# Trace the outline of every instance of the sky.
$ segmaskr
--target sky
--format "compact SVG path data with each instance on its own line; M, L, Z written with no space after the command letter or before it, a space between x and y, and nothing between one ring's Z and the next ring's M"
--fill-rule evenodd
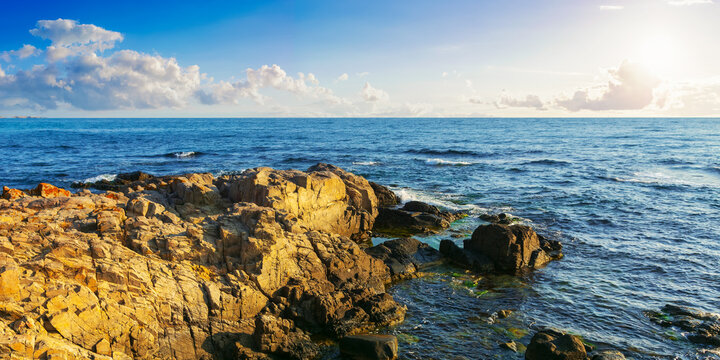
M26 115L52 117L526 117L720 116L720 5L712 0L635 0L371 1L132 1L115 2L85 1L27 1L4 2L0 18L0 116Z

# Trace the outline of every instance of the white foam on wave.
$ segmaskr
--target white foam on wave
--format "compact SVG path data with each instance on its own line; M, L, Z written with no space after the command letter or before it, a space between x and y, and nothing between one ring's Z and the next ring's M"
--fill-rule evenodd
M435 165L439 166L443 165L450 166L463 166L472 165L476 163L465 161L456 161L448 160L437 158L429 158L431 159L426 159L425 162L430 165Z
M175 156L179 158L192 157L196 155L197 155L197 153L193 151L188 151L190 152L178 152L174 153Z
M375 166L380 165L380 162L372 161L360 161L359 162L355 162L351 163L354 165L365 166Z
M117 175L118 174L103 174L88 178L82 181L82 183L93 183L98 182L104 180L110 181L114 181L116 179Z
M476 205L470 204L458 204L449 200L457 195L449 195L431 194L427 192L406 188L392 188L392 190L400 199L403 204L412 201L418 201L433 205L450 210L460 211L461 210L468 211L472 214L479 214L487 212L488 209L482 208Z
M697 186L720 187L720 177L700 171L688 170L655 169L648 171L635 172L629 177L614 177L613 180L623 182L677 186Z

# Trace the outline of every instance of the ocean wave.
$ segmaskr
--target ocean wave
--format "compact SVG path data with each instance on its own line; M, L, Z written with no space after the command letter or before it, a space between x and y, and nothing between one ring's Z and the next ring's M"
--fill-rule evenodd
M406 150L405 153L415 154L432 155L447 155L470 156L485 156L490 155L485 153L479 153L474 151L466 150L457 150L453 149L443 150L438 150L426 148L421 149L414 149Z
M155 157L176 158L189 158L201 156L209 154L197 151L188 151L186 152L172 152L153 156Z
M566 161L561 160L547 159L542 159L540 160L536 160L528 161L521 164L524 165L568 165L571 163Z
M610 179L617 182L623 182L645 184L663 187L663 188L681 186L717 187L720 187L720 180L717 176L705 173L701 171L684 171L662 170L654 170L650 171L646 171L634 172L630 177L611 177Z
M380 162L374 161L360 161L356 162L352 162L353 165L364 166L376 166L381 164Z
M117 174L102 174L93 177L87 178L81 181L80 183L94 183L105 180L108 181L113 181L117 178Z
M425 162L430 165L441 166L467 166L471 165L476 164L475 162L463 161L456 161L448 160L437 158L432 158L430 159L426 159Z
M304 163L308 163L308 162L312 163L316 163L321 162L321 160L313 158L305 157L289 157L284 159L280 162L285 163L298 163L296 162Z
M447 195L434 194L409 188L390 188L400 199L403 204L412 201L419 201L445 209L457 211L467 211L473 214L481 214L490 210L473 204L458 204L452 201L451 200L458 195Z

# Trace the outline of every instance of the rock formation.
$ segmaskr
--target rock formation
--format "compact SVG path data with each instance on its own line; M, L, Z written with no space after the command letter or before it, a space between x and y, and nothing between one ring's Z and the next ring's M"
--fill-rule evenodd
M691 342L697 344L716 348L720 347L720 315L701 311L693 308L669 304L663 305L662 312L649 312L650 320L663 327L675 327L683 330L686 338Z
M465 216L465 214L457 212L443 211L432 205L417 201L408 201L402 208L386 207L380 208L373 231L380 234L392 236L407 237L418 234L436 233L449 227L452 222Z
M532 337L531 341L526 350L525 355L525 360L585 360L588 358L585 346L579 337L550 329L546 329L538 332Z
M409 278L415 276L419 270L428 266L441 263L443 259L439 251L416 239L412 238L401 238L387 241L373 247L366 249L366 252L374 257L383 261L388 267L393 280L397 280Z
M366 254L353 239L366 237L377 215L377 198L371 185L364 179L332 166L321 164L305 172L256 168L238 175L215 178L208 173L169 177L135 176L116 184L101 184L117 190L98 194L85 190L76 194L42 184L35 191L4 190L0 204L0 353L19 359L46 358L142 359L263 358L278 356L308 359L318 351L308 335L320 333L333 338L403 321L405 310L384 290L392 275L385 263Z
M441 253L457 265L480 272L498 271L512 274L539 267L554 259L562 257L560 242L547 240L541 237L530 227L523 225L511 225L491 224L479 226L473 233L471 239L465 240L462 249L449 240L442 240L440 247Z

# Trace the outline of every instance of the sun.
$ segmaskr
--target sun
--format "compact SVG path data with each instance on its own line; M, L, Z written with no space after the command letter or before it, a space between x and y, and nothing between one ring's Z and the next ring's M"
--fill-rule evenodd
M678 54L678 50L671 38L667 37L656 37L645 40L638 48L637 60L641 63L650 71L656 75L663 76L667 76L672 74L677 65Z

